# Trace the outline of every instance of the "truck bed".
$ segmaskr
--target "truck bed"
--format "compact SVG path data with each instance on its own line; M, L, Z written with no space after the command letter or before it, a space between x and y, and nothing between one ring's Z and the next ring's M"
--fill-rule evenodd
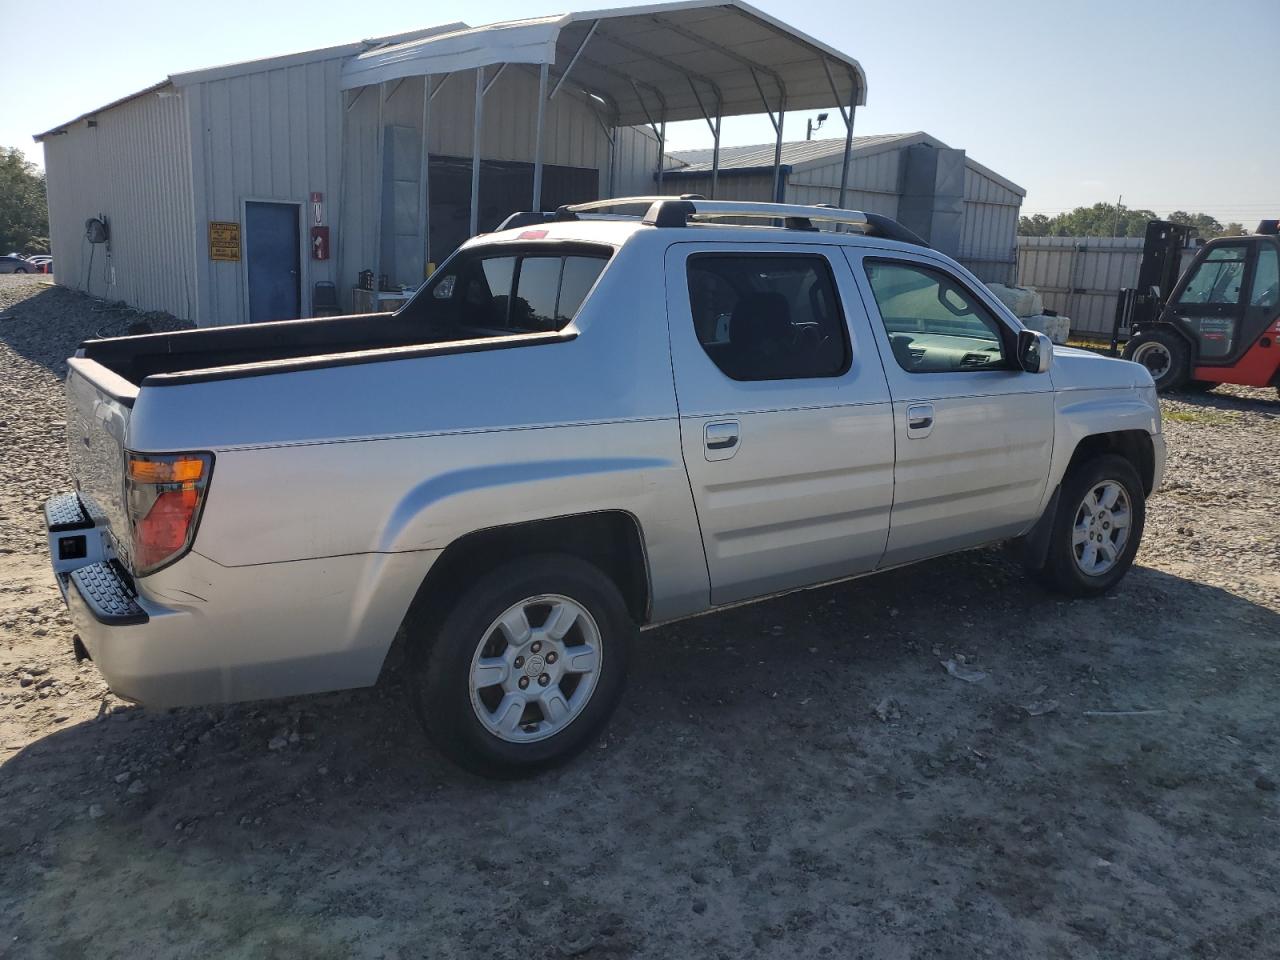
M86 341L81 346L81 356L96 362L135 386L149 376L230 366L440 342L427 336L424 324L407 314L380 313L220 327Z

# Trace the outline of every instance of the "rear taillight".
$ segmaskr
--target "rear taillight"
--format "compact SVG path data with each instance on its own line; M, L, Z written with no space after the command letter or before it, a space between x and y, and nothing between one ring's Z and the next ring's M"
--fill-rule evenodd
M128 452L126 456L125 490L132 544L132 571L139 576L153 572L178 559L188 551L194 538L212 467L212 455L202 453L153 455Z

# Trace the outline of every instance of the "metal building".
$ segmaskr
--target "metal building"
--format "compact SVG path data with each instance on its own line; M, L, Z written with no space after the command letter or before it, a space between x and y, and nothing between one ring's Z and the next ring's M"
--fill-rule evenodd
M785 111L838 107L851 136L854 108L865 102L866 80L857 61L737 0L681 0L649 6L548 17L472 28L457 24L308 52L181 74L38 135L45 148L53 250L61 283L143 308L165 310L205 325L314 314L334 293L341 310L367 305L369 293L356 288L361 273L394 287L421 283L430 261L438 261L471 232L493 228L509 211L653 190L662 170L667 122L702 118L719 141L720 117L769 112L778 131L777 160ZM91 244L85 236L89 218L105 221L107 242Z
M1012 284L1017 268L1016 235L1020 208L1026 190L925 132L854 137L846 171L844 138L783 143L780 177L774 178L775 144L722 148L717 167L712 149L675 151L668 155L661 193L695 193L727 199L847 206L896 218L938 249L959 260L983 280ZM843 203L840 197L842 179L848 181Z
M822 201L898 215L947 251L954 247L983 277L996 278L1012 254L1020 189L923 133L894 141L853 137L855 110L866 101L866 77L856 60L738 0L681 0L656 5L559 15L472 28L458 23L319 50L179 74L38 135L45 148L53 252L58 282L145 309L165 310L203 325L308 316L324 310L385 309L467 236L495 227L509 212L605 197L675 191L739 197L756 190L801 202ZM787 112L834 108L845 128L842 140L786 145L782 133ZM777 138L763 148L720 149L723 116L767 113ZM696 160L664 151L668 122L704 120L715 145ZM106 243L89 242L85 221L104 221Z

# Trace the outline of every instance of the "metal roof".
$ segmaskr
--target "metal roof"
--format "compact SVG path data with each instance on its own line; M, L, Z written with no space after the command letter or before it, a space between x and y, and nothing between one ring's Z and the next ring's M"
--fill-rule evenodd
M781 163L795 172L843 161L844 138L782 143ZM947 150L949 145L922 131L854 137L850 158L862 157L888 150L900 149L920 143ZM720 148L720 175L736 171L773 170L775 143ZM712 171L712 148L667 152L671 165L666 171L666 176L705 175ZM1024 197L1025 189L966 155L966 165Z
M740 0L683 0L677 2L608 10L582 12L468 28L360 53L343 67L344 90L419 75L434 75L507 63L548 64L557 83L568 73L568 83L608 105L616 125L697 119L717 111L726 116L763 113L783 105L790 110L866 103L866 76L856 60L796 30Z
M454 23L373 39L285 55L279 55L172 74L155 84L88 111L70 120L33 136L37 142L63 131L79 122L94 118L114 108L153 93L159 93L170 87L180 88L199 83L256 73L277 68L357 55L371 47L392 44L467 27L463 22Z

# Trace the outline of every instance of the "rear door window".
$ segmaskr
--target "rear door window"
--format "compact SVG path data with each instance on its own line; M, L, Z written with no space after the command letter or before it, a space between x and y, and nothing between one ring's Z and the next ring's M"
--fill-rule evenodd
M688 259L687 272L691 310L697 337L707 355L725 375L740 381L838 377L848 370L850 363L849 338L830 266L824 257L816 255L697 254Z

